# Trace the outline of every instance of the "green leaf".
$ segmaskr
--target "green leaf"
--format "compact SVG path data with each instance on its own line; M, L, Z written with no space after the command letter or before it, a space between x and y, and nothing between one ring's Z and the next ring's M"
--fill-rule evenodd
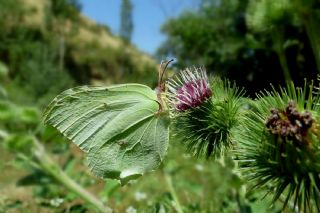
M88 153L88 164L94 174L100 177L118 179L124 183L158 167L166 152L168 144L168 129L169 123L166 116L158 114L159 106L156 93L148 87L140 84L124 84L107 87L90 87L86 86L70 89L57 96L47 108L44 114L45 122L55 127L70 140L71 140L83 150Z
M0 120L7 123L12 123L33 124L38 124L40 119L40 114L37 108L33 107L18 106L14 104L9 101L1 101L0 99Z
M24 133L20 134L11 134L6 137L4 141L5 146L9 151L17 153L17 152L21 152L29 155L32 152L33 136L29 134L25 134Z
M0 61L0 78L7 76L8 72L8 68L5 64Z
M35 124L39 123L40 119L39 117L40 117L38 109L34 107L20 107L20 119L22 123L31 124Z
M17 111L15 106L8 101L0 101L0 120L3 121L9 121L13 119L14 119L15 115L16 113L17 115Z
M7 93L5 89L1 84L0 87L0 98L4 98L7 97Z

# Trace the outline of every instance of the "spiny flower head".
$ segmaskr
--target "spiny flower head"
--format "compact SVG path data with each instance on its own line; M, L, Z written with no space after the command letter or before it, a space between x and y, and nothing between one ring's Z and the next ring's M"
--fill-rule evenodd
M201 105L208 99L212 96L212 91L211 91L208 79L206 72L203 68L196 68L192 69L188 68L179 73L171 79L167 81L168 95L171 108L177 111L185 111L191 108L197 107Z
M235 136L238 142L237 155L238 164L241 169L248 180L253 183L253 188L263 188L272 193L273 199L273 203L279 199L284 201L283 208L286 208L289 202L293 204L291 207L296 208L302 212L320 212L320 144L320 94L314 87L312 81L310 84L306 82L304 88L295 87L293 83L288 84L286 88L280 88L279 91L273 88L272 92L266 91L261 93L256 101L251 104L252 113L248 113L243 123L245 128L239 126L235 132Z
M208 78L204 69L201 68L185 69L179 73L166 83L168 105L172 116L172 130L176 139L186 145L188 152L198 157L212 157L216 158L221 157L233 146L231 134L231 129L238 124L240 114L238 113L240 108L240 97L242 94L242 90L238 90L236 86L228 81L224 81L217 77L210 78L210 84Z
M266 126L271 134L279 136L291 140L298 145L307 144L306 136L308 131L311 127L314 120L313 119L311 113L307 111L302 113L297 110L295 103L291 100L285 110L276 109L276 108L271 109L271 115L267 119Z

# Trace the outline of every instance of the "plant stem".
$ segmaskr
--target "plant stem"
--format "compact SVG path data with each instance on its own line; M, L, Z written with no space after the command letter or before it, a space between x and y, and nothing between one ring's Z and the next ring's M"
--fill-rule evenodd
M313 14L311 11L311 14L309 14L305 17L303 19L306 31L307 34L310 42L310 45L312 49L314 56L315 61L317 66L318 72L320 75L320 32L317 20L315 20L316 18L313 11Z
M110 207L106 206L98 199L93 195L82 187L82 186L78 184L65 173L51 158L45 151L43 145L39 142L37 138L33 137L33 147L35 148L34 153L36 158L38 162L37 163L29 162L33 167L37 168L40 166L44 171L50 175L57 181L63 185L68 189L76 194L88 203L94 206L99 212L104 213L111 213L114 211ZM0 129L0 139L5 139L10 135L5 131ZM27 156L22 154L18 156L27 161L29 160Z
M165 179L167 183L168 187L174 201L174 205L173 205L175 209L178 213L183 213L183 211L178 198L176 194L175 189L174 189L171 176L165 172L164 173Z
M106 213L111 213L113 212L111 208L106 206L98 199L78 184L65 173L51 158L45 151L44 147L42 146L38 140L38 139L34 138L35 155L41 168L50 175L56 180L62 184L68 189L76 194L88 203L95 207L99 212Z
M283 33L280 28L277 28L272 31L273 36L272 36L274 44L274 49L278 56L279 60L283 73L283 75L285 79L285 81L290 81L292 80L291 75L289 70L285 52L284 48Z
M8 133L5 131L0 129L0 140L2 138L3 139L8 137Z

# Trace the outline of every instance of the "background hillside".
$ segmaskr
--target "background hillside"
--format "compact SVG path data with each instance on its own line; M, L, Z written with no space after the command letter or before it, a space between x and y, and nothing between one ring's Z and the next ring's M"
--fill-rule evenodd
M12 93L19 94L16 99L24 102L44 104L54 95L65 89L78 84L106 84L130 81L154 85L157 67L153 59L125 41L111 33L107 26L98 25L80 13L76 2L61 0L54 1L44 0L19 0L5 1L1 0L0 5L1 24L2 28L0 35L0 59L9 69L9 79L11 83L7 85L7 90Z

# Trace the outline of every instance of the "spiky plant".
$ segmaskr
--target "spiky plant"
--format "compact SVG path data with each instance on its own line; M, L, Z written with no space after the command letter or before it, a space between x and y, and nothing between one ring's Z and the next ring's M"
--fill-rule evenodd
M204 156L208 158L211 156L217 157L224 153L224 151L232 145L231 132L232 128L239 123L241 113L239 113L241 104L240 99L242 91L228 81L223 81L217 78L208 78L203 68L194 68L181 71L167 82L169 107L171 113L174 136L187 146L188 152L198 157Z
M248 114L244 121L244 126L239 128L237 132L237 138L239 146L236 152L239 161L239 165L243 173L248 179L250 183L254 183L253 188L266 189L268 194L273 194L273 202L279 199L284 202L283 209L290 202L293 208L306 212L311 212L320 211L320 198L319 194L320 184L320 118L319 114L320 106L319 92L313 87L313 83L309 84L305 83L304 88L296 88L292 82L286 89L282 88L278 92L273 88L272 92L262 92L253 106L253 112Z

